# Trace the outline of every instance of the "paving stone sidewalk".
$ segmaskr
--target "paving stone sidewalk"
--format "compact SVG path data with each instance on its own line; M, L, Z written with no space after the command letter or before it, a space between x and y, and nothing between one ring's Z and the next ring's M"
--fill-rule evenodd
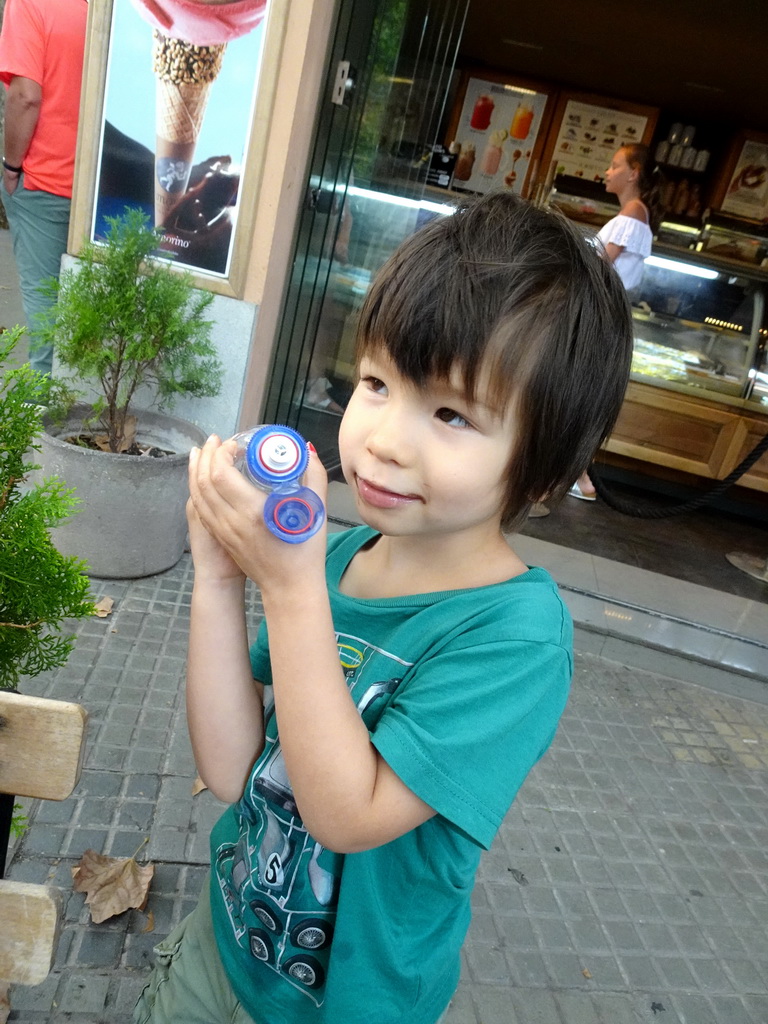
M768 704L751 703L580 653L571 699L555 744L531 775L482 865L474 897L475 915L464 953L464 974L448 1024L768 1024ZM11 1021L28 1023L125 1024L148 974L152 947L192 908L208 867L208 831L223 807L207 791L191 796L195 772L184 720L183 681L192 577L189 556L166 574L138 581L93 581L94 593L115 598L112 616L80 623L76 650L65 668L28 682L25 692L83 702L91 715L84 773L74 796L65 802L31 805L31 828L14 852L7 875L21 881L54 882L66 893L66 921L54 970L43 986L13 989ZM115 856L132 856L148 837L139 857L157 865L146 913L133 910L100 925L92 925L82 895L71 892L71 868L87 848ZM251 593L249 612L255 625L261 613L257 594Z

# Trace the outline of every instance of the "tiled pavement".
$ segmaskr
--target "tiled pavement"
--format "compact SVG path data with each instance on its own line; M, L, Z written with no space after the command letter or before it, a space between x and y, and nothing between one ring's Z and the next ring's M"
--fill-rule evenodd
M585 654L578 654L573 693L554 747L528 780L481 867L462 981L448 1019L455 1024L768 1024L768 703L753 703ZM74 655L62 670L27 682L25 692L80 701L91 714L85 772L73 798L63 803L32 806L32 826L14 853L8 874L19 881L54 881L66 893L66 922L54 971L41 987L13 990L11 1021L127 1024L133 1003L147 976L151 948L192 906L206 871L208 832L221 807L208 792L190 795L195 772L185 728L182 690L192 569L187 555L177 567L159 576L131 582L94 581L94 593L116 599L112 617L82 622ZM86 848L121 856L132 856L148 836L140 855L157 865L147 913L133 911L100 925L91 925L83 895L71 893L71 868ZM250 606L254 624L260 611L255 593Z

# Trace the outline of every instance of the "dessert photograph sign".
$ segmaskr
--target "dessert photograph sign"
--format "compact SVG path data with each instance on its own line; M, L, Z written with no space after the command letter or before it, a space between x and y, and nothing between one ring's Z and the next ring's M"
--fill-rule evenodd
M640 142L644 139L648 125L648 117L637 113L572 100L567 101L556 139L553 157L556 161L556 173L570 175L597 182L603 181L605 172L616 150L623 145Z
M524 194L524 185L538 153L537 143L540 139L548 97L546 93L508 83L469 77L450 149L456 156L453 178L453 189L482 193L498 187L505 187Z
M265 18L271 0L184 0L113 0L90 237L96 242L105 235L105 218L122 215L126 207L142 209L160 235L156 256L207 276L225 278L229 276L243 190L249 188L247 158L262 59Z
M721 211L740 217L760 221L768 221L768 143L748 139L744 142L735 167L732 173L725 196L721 205Z

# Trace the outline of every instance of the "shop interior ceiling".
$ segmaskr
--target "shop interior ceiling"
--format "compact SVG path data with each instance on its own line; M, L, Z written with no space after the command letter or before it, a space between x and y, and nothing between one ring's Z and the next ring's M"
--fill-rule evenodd
M590 0L549 0L543 4L489 0L471 0L460 51L462 64L479 64L529 77L567 84L580 90L649 103L702 120L727 122L731 126L768 131L768 0Z

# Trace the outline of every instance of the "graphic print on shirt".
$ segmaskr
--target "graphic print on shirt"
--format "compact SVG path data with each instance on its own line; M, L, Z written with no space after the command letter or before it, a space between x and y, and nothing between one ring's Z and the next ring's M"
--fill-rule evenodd
M265 687L265 747L250 776L243 798L236 806L241 837L236 845L224 844L218 848L214 867L234 936L240 948L308 996L316 1006L322 1005L325 981L333 936L343 856L323 848L307 831L299 815L280 746L271 686ZM393 697L410 662L347 634L336 634L339 656L350 692L367 727L371 730Z

